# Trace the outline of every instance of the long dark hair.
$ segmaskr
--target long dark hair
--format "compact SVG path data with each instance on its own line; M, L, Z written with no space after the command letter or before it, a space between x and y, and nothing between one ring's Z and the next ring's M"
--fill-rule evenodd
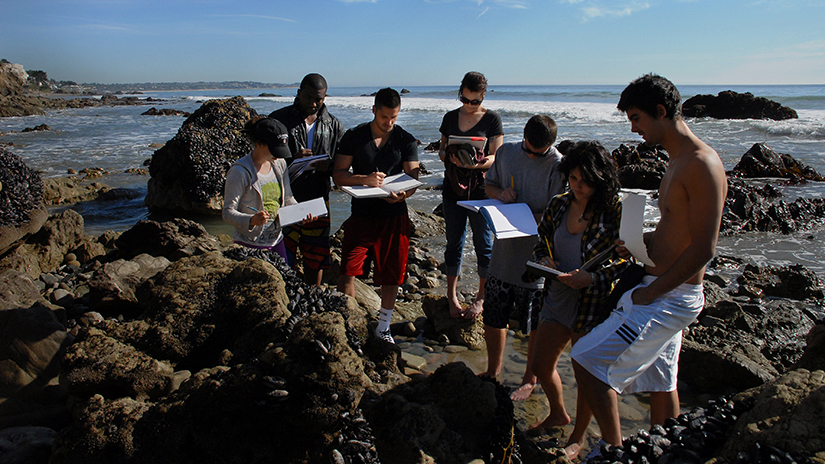
M618 201L618 194L620 186L616 164L609 152L598 141L583 141L575 143L568 149L561 162L559 169L567 178L573 169L579 168L582 178L595 190L592 198L588 203L587 209L596 211L611 207Z

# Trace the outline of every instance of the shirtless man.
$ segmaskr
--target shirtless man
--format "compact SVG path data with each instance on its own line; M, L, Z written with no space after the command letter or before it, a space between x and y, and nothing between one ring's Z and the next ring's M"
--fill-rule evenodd
M656 267L646 266L646 275L640 285L624 294L610 317L578 342L571 352L579 386L596 418L605 442L617 446L622 443L617 393L651 391L651 423L662 424L667 418L679 416L677 370L682 330L695 320L704 305L702 282L706 265L715 253L727 186L724 167L717 153L693 134L681 116L681 96L673 84L663 77L648 74L632 82L622 93L618 108L627 114L632 131L642 136L649 145L663 145L670 157L667 170L660 186L658 204L662 216L655 230L644 235L647 251ZM622 241L617 241L618 251L624 257L630 256Z

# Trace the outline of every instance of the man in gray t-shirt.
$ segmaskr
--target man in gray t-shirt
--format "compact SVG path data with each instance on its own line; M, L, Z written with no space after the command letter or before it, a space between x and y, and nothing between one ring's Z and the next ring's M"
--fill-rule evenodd
M537 221L552 197L564 192L566 180L557 168L563 156L552 146L556 138L557 128L555 122L547 116L535 115L525 125L523 142L503 144L497 152L496 160L485 176L485 190L488 195L505 203L521 202L528 204ZM518 307L522 332L526 334L537 325L542 302L543 279L528 283L521 280L526 268L525 263L531 259L536 236L494 240L483 308L483 317L488 355L487 370L484 375L496 377L501 371L503 353L506 342L507 326L512 311ZM536 383L536 379L529 367L532 340L528 347L528 367L521 387L514 394L514 399L521 399L519 393L529 395Z

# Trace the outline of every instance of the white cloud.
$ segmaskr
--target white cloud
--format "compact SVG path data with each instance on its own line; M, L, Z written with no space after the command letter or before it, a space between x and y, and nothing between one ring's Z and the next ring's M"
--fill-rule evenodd
M606 7L589 1L581 10L583 14L583 20L587 21L591 19L603 17L620 17L629 16L640 11L648 9L651 5L646 2L638 2L623 6Z
M486 7L477 17L477 19L481 17L483 15L489 11L489 7Z
M528 9L528 3L523 0L492 0L496 5L504 7L520 9Z
M241 14L235 14L231 15L209 15L215 17L222 17L226 18L233 17L237 17L261 19L265 19L281 21L290 22L298 22L292 19L271 16L263 15Z

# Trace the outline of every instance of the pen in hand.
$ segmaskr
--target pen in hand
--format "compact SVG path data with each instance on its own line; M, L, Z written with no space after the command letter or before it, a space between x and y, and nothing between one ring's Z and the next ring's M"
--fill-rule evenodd
M552 260L554 260L551 247L549 241L546 236L544 239L546 244L547 249L549 258Z

